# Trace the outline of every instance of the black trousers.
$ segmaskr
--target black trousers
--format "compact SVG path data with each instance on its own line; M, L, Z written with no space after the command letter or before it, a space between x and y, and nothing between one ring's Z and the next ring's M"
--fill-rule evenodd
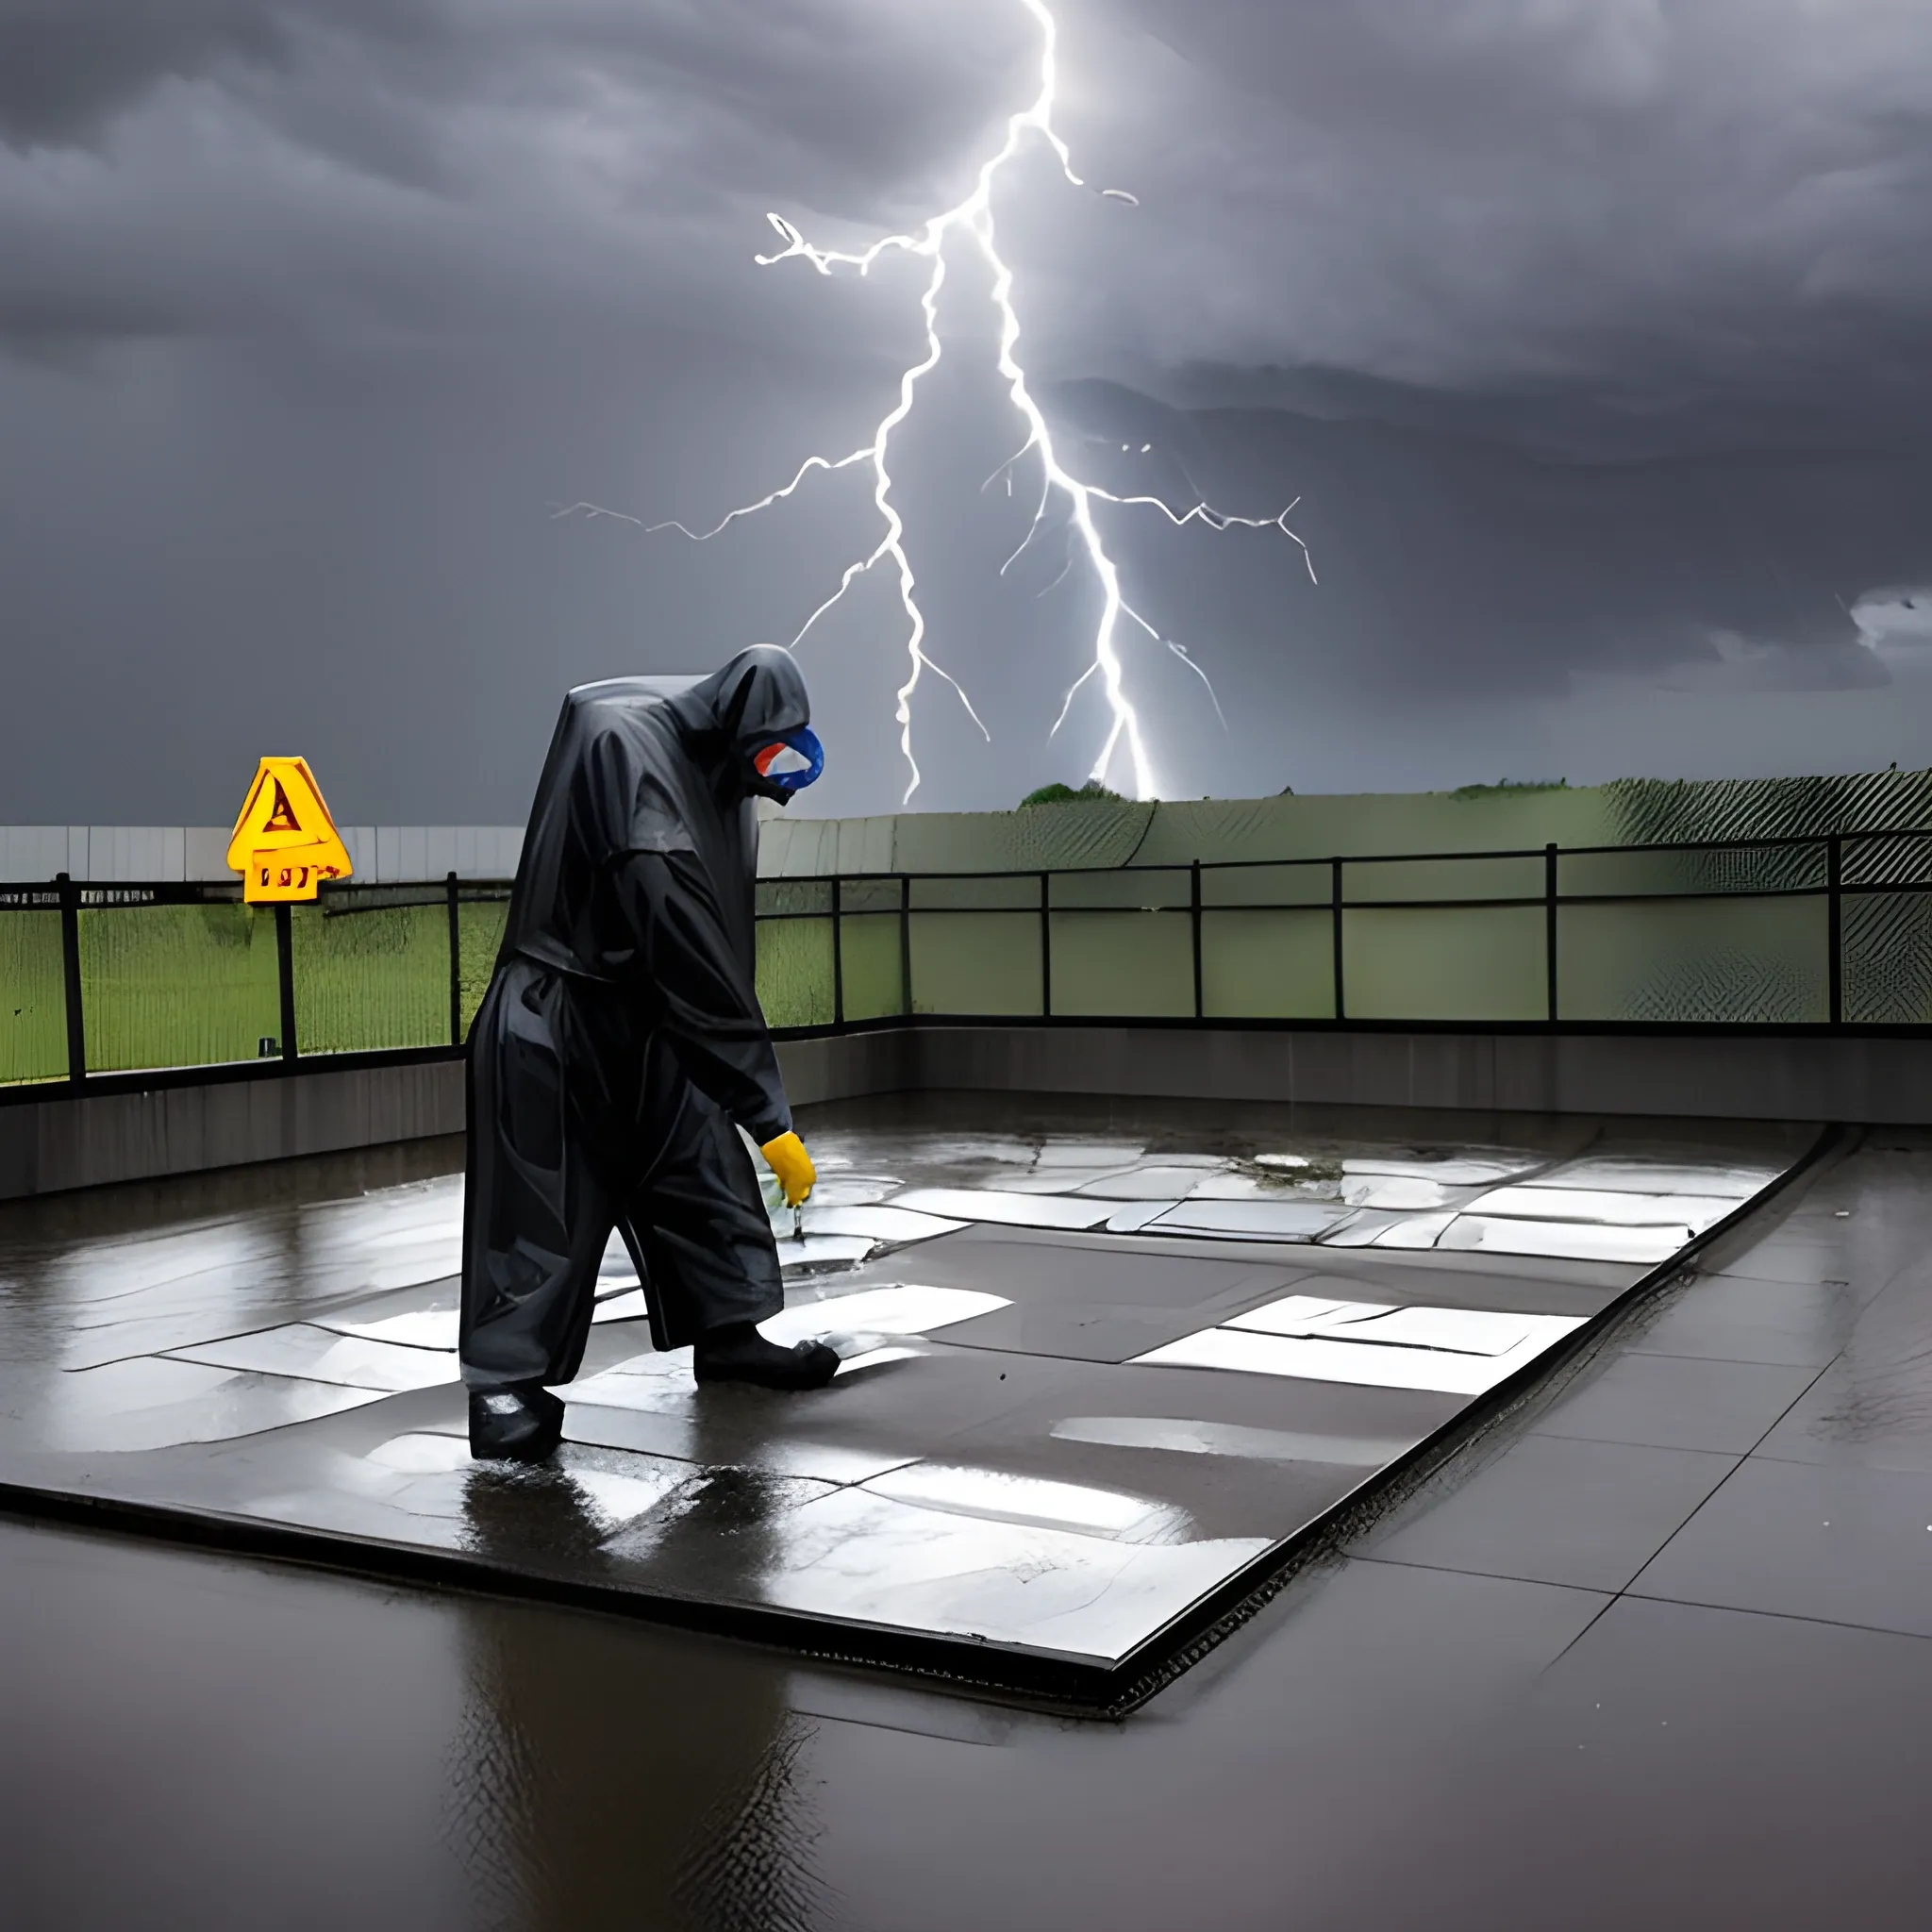
M575 1375L589 1336L600 1260L613 1227L621 1233L644 1287L656 1347L678 1348L718 1324L764 1320L784 1307L774 1238L749 1157L729 1118L690 1082L662 1032L638 1024L620 991L516 958L500 966L472 1027L467 1062L467 1158L460 1353L464 1381L474 1390L528 1381L561 1384Z

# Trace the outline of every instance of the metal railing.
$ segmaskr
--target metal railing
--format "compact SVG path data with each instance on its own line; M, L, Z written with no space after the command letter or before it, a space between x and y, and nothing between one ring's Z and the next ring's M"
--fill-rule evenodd
M1922 1028L1932 1024L1932 832L1910 828L1807 837L1209 862L1140 868L866 874L758 881L758 992L776 1032L827 1031L921 1019L1341 1026ZM247 908L237 885L92 885L66 878L0 888L0 1087L271 1062L278 1069L357 1055L434 1057L458 1051L487 983L503 930L508 881L328 887L315 905Z
M46 883L0 886L0 1087L31 1088L125 1074L263 1066L370 1054L432 1057L458 1050L493 964L508 899L509 882L460 880L453 874L435 883L327 888L314 904L249 907L238 883L86 883L62 874Z
M910 1017L1376 1025L1917 1027L1932 1024L1932 831L1904 830L1626 845L1218 861L1118 869L871 874L759 882L760 991L774 1027L818 1030Z

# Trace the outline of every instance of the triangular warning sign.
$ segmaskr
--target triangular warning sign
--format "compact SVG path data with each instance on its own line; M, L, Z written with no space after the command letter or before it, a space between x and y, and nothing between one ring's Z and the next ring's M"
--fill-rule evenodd
M263 758L231 837L225 859L230 869L245 874L245 898L250 902L313 898L322 879L346 878L351 873L349 855L306 761L298 758Z

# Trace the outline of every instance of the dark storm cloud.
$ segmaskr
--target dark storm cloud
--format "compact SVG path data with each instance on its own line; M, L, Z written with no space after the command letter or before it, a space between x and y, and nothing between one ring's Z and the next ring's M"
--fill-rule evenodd
M1797 411L1807 435L1924 401L1923 337L1932 299L1932 41L1916 0L1362 0L1347 7L1214 0L1076 0L1065 12L1067 121L1089 172L1141 195L1134 216L1074 196L1012 210L1046 302L1033 330L1058 374L1169 382L1171 392L1301 406L1325 372L1381 381L1376 408L1425 410L1430 395L1474 396L1514 434L1524 412L1561 438L1580 407L1624 420L1630 441L1733 435L1752 409ZM863 224L908 218L959 182L974 143L1023 86L1031 35L1021 8L832 0L554 0L546 6L423 0L144 0L102 16L61 0L0 4L0 130L20 158L0 175L5 315L40 338L97 302L111 331L143 313L258 321L263 278L294 301L306 278L408 302L395 251L428 261L458 311L484 291L513 308L541 307L541 291L707 325L724 309L717 271L758 244L764 206ZM272 278L224 267L224 241L275 230ZM602 267L557 271L570 243ZM654 305L640 283L679 282Z
M86 139L164 75L199 73L225 58L258 60L279 55L283 43L277 22L257 0L127 0L110 24L100 13L63 0L12 0L0 13L0 138L18 146Z
M85 330L91 305L112 333L141 312L219 330L291 317L322 291L323 307L367 283L377 308L397 304L404 321L469 329L502 313L590 303L605 322L661 318L696 331L715 322L719 268L738 269L767 238L760 208L779 198L858 218L876 218L895 187L916 193L981 130L1024 38L1014 30L938 35L932 16L870 0L832 7L731 0L571 0L475 8L455 0L358 0L326 6L277 0L167 0L132 9L129 34L86 29L73 8L3 0L0 19L0 128L16 156L0 163L0 324L43 335L58 314ZM420 306L407 263L418 264L443 293Z
M918 333L906 262L860 284L751 266L774 208L836 242L910 222L959 194L1000 116L1030 92L1031 28L1013 0L0 0L0 622L15 691L48 722L6 765L0 817L205 815L158 799L301 706L334 770L358 773L360 816L510 817L541 749L525 727L569 677L698 663L792 627L874 533L862 494L834 485L710 551L547 520L547 505L591 497L649 517L713 514L867 431ZM1875 587L1931 582L1932 434L1932 41L1916 0L1065 0L1062 124L1088 180L1138 194L1138 208L1069 188L1039 156L1000 201L1001 235L1022 272L1026 358L1100 480L1183 491L1194 476L1229 508L1268 514L1295 494L1324 580L1314 591L1285 539L1221 540L1116 519L1134 591L1222 684L1227 739L1188 671L1140 640L1131 670L1198 790L1484 777L1491 748L1444 749L1448 694L1562 704L1579 677L1674 706L1735 695L1788 708L1875 692L1913 654L1859 641ZM903 468L940 651L996 718L990 754L941 691L923 700L930 802L998 803L1091 757L1091 718L1043 730L1081 659L1088 591L996 570L1015 538L976 487L1013 441L1000 398L970 384L934 392ZM844 807L891 802L902 635L889 586L814 644L811 672L851 750L820 795ZM146 774L125 801L79 794L75 751L120 702L126 733L166 716L180 737L113 767ZM383 704L317 708L263 639ZM962 360L984 330L963 266L944 319ZM1368 693L1387 715L1374 734L1335 722Z
M963 93L958 71L941 78L908 56L904 25L862 5L831 8L719 0L716 5L629 6L608 0L563 0L543 8L471 7L453 0L127 0L110 22L63 0L11 0L0 13L0 137L17 146L95 141L113 117L164 81L289 73L353 43L390 60L391 74L425 94L450 95L529 65L575 60L597 70L607 83L698 84L715 100L738 102L813 147L841 150L854 167L904 167L919 141Z
M1840 415L1869 428L1890 398L1925 404L1924 325L1932 314L1932 36L1915 0L1360 0L1349 6L1256 7L1247 0L1129 0L1130 14L1175 51L1173 166L1194 192L1218 181L1218 220L1174 238L1177 266L1203 297L1150 325L1144 349L1152 366L1328 367L1436 390L1527 394L1558 414L1570 394L1595 396L1662 444L1683 430L1673 419L1707 406L1719 433L1749 408Z

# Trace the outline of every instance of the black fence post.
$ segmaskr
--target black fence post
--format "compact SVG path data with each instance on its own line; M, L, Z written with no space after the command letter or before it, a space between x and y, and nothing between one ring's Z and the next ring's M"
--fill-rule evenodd
M56 882L58 893L63 963L63 982L68 1077L76 1087L86 1080L87 1068L78 925L79 888L67 872L58 873Z
M1052 983L1050 928L1050 874L1042 871L1039 875L1041 990L1042 1017L1052 1017Z
M447 873L445 881L448 954L449 1037L452 1046L462 1044L462 993L460 961L460 921L458 873L452 870Z
M1198 1021L1204 1017L1202 886L1201 862L1195 858L1191 865L1191 908L1193 1000L1193 1016Z
M902 1010L905 1017L910 1018L914 1010L909 922L910 907L910 878L908 874L900 874L900 944L902 985Z
M1545 845L1544 858L1545 939L1546 954L1546 1018L1552 1024L1558 1019L1558 846L1552 842Z
M1333 989L1334 1019L1339 1022L1345 1020L1343 920L1343 862L1339 857L1331 859L1331 902Z
M1834 832L1827 839L1827 938L1828 1022L1834 1027L1843 1024L1842 895L1842 836Z
M285 900L274 905L279 991L280 1056L284 1063L293 1062L297 1056L296 1021L292 941L291 907Z
M833 1025L842 1029L844 1023L844 1008L842 979L842 956L841 879L836 875L830 880L831 899L833 995Z

